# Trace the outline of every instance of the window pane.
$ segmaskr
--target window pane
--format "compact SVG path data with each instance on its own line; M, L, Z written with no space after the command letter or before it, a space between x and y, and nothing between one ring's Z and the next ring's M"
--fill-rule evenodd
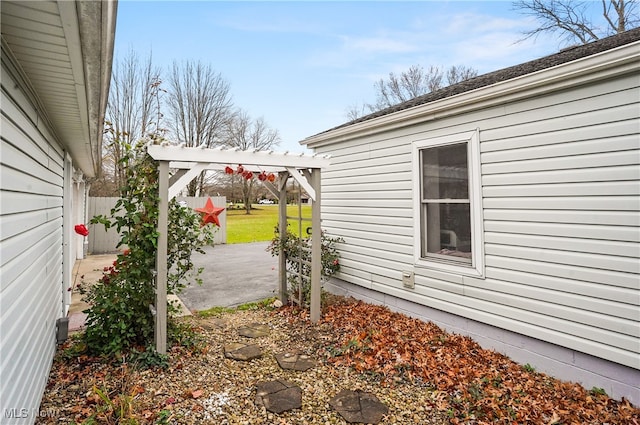
M468 177L467 144L463 144L448 145L426 149L422 150L423 178L423 199L468 199L469 195L468 188Z
M426 244L423 245L423 257L427 254L434 254L447 255L456 258L471 258L471 237L470 204L466 203L428 203L423 206L423 213L426 217L423 216L423 223L426 223ZM424 246L426 245L426 251L425 253Z

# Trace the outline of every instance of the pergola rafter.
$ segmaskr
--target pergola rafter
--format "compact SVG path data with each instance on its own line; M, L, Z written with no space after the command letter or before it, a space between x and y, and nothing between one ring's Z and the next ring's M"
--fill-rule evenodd
M159 202L158 235L156 265L156 295L155 340L157 353L165 354L167 342L167 286L168 278L167 255L168 207L169 200L176 196L185 186L203 171L210 170L219 170L228 165L242 164L244 168L250 171L267 171L277 173L279 177L277 184L264 182L267 188L278 197L280 204L279 210L280 234L282 238L286 233L286 180L291 176L307 192L312 201L312 235L319 235L312 238L311 283L311 300L310 312L311 320L317 322L320 318L321 266L321 227L320 211L321 189L320 184L321 170L330 164L330 157L298 153L263 151L240 151L236 149L193 147L176 146L165 143L159 145L149 145L147 151L159 163ZM283 304L287 302L287 286L286 263L282 249L279 254L279 296ZM172 175L168 174L170 169L178 170Z

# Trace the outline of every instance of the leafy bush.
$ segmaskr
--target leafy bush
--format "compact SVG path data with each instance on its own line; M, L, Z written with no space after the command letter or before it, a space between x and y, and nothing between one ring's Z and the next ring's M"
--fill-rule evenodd
M311 282L311 238L302 238L287 230L285 237L280 237L279 229L276 226L274 237L267 249L273 256L279 255L282 246L286 260L287 280L290 288L289 292L294 298L298 298L298 294L301 294L300 304L304 306L310 304ZM321 233L321 278L323 282L340 270L339 254L335 244L345 242L341 237L329 237L324 230Z
M157 243L158 201L158 163L148 155L144 144L140 143L136 148L128 148L122 162L128 164L125 186L121 189L122 196L111 211L110 217L96 216L90 222L94 224L103 224L106 228L115 227L121 237L117 247L127 247L110 267L106 267L100 281L85 292L85 300L92 306L84 312L88 313L85 340L90 352L103 355L118 355L133 348L142 351L153 342L154 326L155 322L150 307L155 301L155 268ZM213 243L213 233L210 226L200 227L200 216L190 209L181 207L174 199L169 203L168 264L169 272L167 290L168 294L175 294L185 287L188 277L194 277L199 284L198 274L203 270L196 270L191 260L192 251L203 252L201 247ZM169 317L173 308L168 305Z

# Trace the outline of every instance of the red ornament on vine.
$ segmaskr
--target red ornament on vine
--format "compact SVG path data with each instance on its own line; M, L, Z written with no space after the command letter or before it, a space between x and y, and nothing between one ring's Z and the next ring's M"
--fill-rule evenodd
M88 236L89 235L89 231L85 225L83 224L76 224L74 228L76 233L84 237Z
M239 164L235 170L230 166L226 166L224 170L226 174L236 174L240 175L247 180L251 180L254 176L253 172L246 169L243 165ZM260 181L264 181L273 182L277 179L274 173L267 173L263 171L256 175Z

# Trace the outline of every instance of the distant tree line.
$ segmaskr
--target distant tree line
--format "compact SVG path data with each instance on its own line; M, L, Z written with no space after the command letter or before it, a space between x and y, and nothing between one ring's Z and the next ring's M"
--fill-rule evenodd
M537 25L535 28L523 32L524 39L531 38L543 33L551 33L558 37L561 44L584 44L637 27L640 23L637 0L602 0L598 1L560 0L517 0L512 2L513 9L527 16L533 17ZM439 66L430 66L412 65L409 69L398 74L391 72L387 78L382 78L374 83L374 93L377 100L373 103L364 103L351 105L346 110L346 119L354 120L366 115L409 100L414 98L469 79L477 76L477 70L467 66L452 66L446 69Z
M188 147L204 146L210 148L218 146L225 146L230 148L268 150L281 143L279 132L268 125L263 117L253 118L245 111L234 105L229 82L210 66L197 61L174 62L165 75L159 67L153 65L151 53L142 60L135 51L129 51L127 55L114 62L110 92L106 113L103 149L103 176L92 182L91 196L119 196L129 164L127 152L140 140L151 135L163 137L178 144L183 143ZM220 173L203 172L186 187L187 196L205 196L215 187L226 186L237 187L240 193L231 195L242 199L245 204L249 204L253 198L254 182L237 176Z
M143 60L133 51L114 62L110 93L106 114L103 160L103 177L92 182L92 196L118 196L128 166L126 150L143 137L153 134L190 147L199 146L213 147L220 146L236 147L240 149L269 149L278 145L280 141L279 132L268 125L264 118L253 118L233 103L230 84L209 65L194 61L174 62L166 74L154 65L151 53ZM517 0L512 2L512 7L523 14L534 18L538 26L523 33L524 39L544 33L554 33L562 43L588 43L603 37L637 27L640 23L637 0L614 0L588 1L566 0ZM408 70L398 73L392 72L374 83L375 102L351 105L346 110L346 118L351 120L477 76L478 72L469 66L452 66L448 67L412 65ZM256 183L234 174L202 173L187 186L187 196L203 195L214 189L224 188L234 200L240 198L246 204L253 200Z
M525 39L544 33L555 34L563 44L584 44L595 41L601 38L626 31L637 27L640 23L637 0L606 0L594 1L558 0L518 0L511 3L513 8L523 14L534 18L538 24L536 28L524 32Z
M409 100L419 96L474 77L478 74L475 69L464 66L451 66L446 69L433 65L425 68L420 65L413 65L409 69L398 74L390 72L387 79L382 78L374 83L374 89L376 97L375 103L354 104L346 109L346 119L354 120L363 116Z

